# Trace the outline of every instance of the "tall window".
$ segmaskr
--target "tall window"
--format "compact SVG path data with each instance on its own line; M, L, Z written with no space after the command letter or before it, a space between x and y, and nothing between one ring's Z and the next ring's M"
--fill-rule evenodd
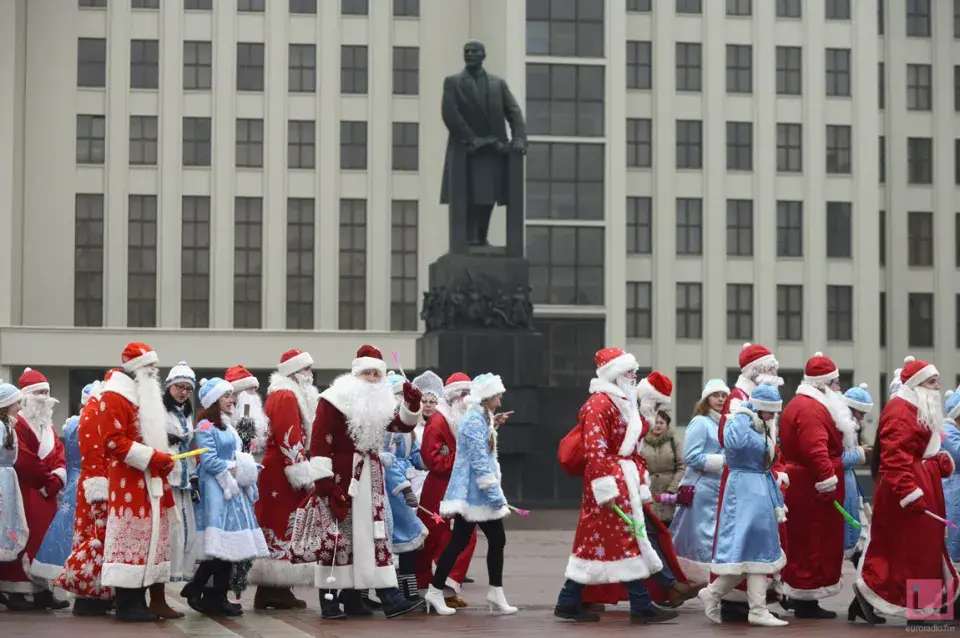
M802 257L803 253L803 201L784 201L777 201L777 257Z
M416 17L420 15L420 0L393 0L393 15L396 17Z
M287 203L286 314L286 329L312 330L314 326L314 284L315 270L314 257L315 249L314 214L315 206L313 198L288 198Z
M803 0L776 0L776 16L779 18L802 18L802 8Z
M648 282L627 282L627 302L626 306L627 332L627 337L634 339L652 339L652 284Z
M188 90L207 90L212 88L212 43L208 41L183 41L183 89Z
M551 143L538 142L529 144L526 182L527 190L527 219L564 219L599 220L604 218L604 144Z
M393 95L419 95L419 47L400 47L394 46L393 51Z
M211 117L183 117L182 153L183 166L209 167L211 163L211 143L212 139L211 126Z
M537 320L538 329L546 336L546 349L545 366L549 373L548 383L551 387L566 388L581 388L586 386L595 374L591 353L604 346L605 320L599 319L542 318Z
M853 286L833 285L827 285L827 337L829 341L852 341L853 311Z
M181 255L181 328L208 328L210 324L210 248L211 244L210 196L184 196L182 200Z
M235 202L234 235L234 312L233 323L235 329L260 329L262 325L262 199L258 197L236 197Z
M417 200L394 200L391 205L391 331L416 331L418 327L418 205Z
M885 109L885 87L886 83L885 78L885 62L878 62L878 105L881 110Z
M776 90L778 95L802 95L802 48L795 46L776 46Z
M702 339L702 283L695 283L677 282L676 287L676 339Z
M648 118L627 118L627 167L650 168L652 164L652 120Z
M367 121L340 121L340 169L366 170L367 166Z
M650 197L628 197L626 213L627 225L627 254L651 254L652 250L652 201Z
M886 153L885 136L880 135L878 142L878 153L879 165L878 170L879 176L879 180L882 185L886 180Z
M419 167L419 125L415 122L394 122L392 126L392 169L399 171L417 171Z
M262 119L238 119L236 121L236 140L235 161L237 167L261 168L263 164L264 123Z
M921 138L909 137L907 143L908 182L912 184L931 184L933 180L933 138Z
M880 266L886 266L886 215L884 210L880 210L878 217L878 234L879 244L878 248L879 262Z
M728 93L752 93L752 46L728 44L726 48L726 87Z
M369 8L368 5L368 0L341 0L341 13L344 15L368 15Z
M702 168L702 120L677 120L676 125L676 168L697 169Z
M290 44L288 54L288 91L292 93L315 93L317 76L316 63L316 45L310 44Z
M851 54L850 49L827 48L825 52L826 84L826 96L850 97L851 93Z
M887 328L886 305L886 292L879 292L879 344L881 348L886 347L887 343ZM885 387L883 384L881 388Z
M696 43L677 42L676 47L676 90L681 91L694 91L698 92L702 90L702 44Z
M130 195L128 202L128 266L127 289L127 327L155 327L157 308L157 200L155 195Z
M604 301L604 229L595 227L553 226L543 226L527 225L527 257L530 262L530 279L533 290L531 301L537 303L568 305L602 305Z
M129 161L131 165L146 165L155 166L157 162L158 116L131 116L130 118L130 127L129 134L130 138L129 155Z
M341 45L341 94L366 94L368 90L368 48L364 45Z
M753 284L727 284L727 339L740 341L753 339Z
M928 64L907 64L907 110L931 111L932 107L932 65Z
M777 172L802 172L803 164L802 141L802 124L796 123L777 123Z
M648 41L627 41L627 60L626 64L627 80L627 88L642 90L652 88L652 43Z
M777 321L778 341L801 341L803 330L803 289L801 285L777 285Z
M934 229L932 212L908 212L908 265L916 267L932 267L934 263Z
M727 256L753 256L753 200L727 199Z
M702 200L698 198L676 198L676 255L702 255Z
M906 0L906 35L912 37L931 37L931 4L930 0Z
M850 20L851 16L851 4L850 0L827 0L825 7L825 18L828 20Z
M78 38L78 49L77 86L83 88L104 88L106 83L106 38Z
M827 202L826 211L827 258L852 258L852 205L848 202Z
M339 328L343 330L362 330L366 328L366 274L367 248L366 235L367 231L366 208L366 200L352 199L341 199L339 227L340 232L339 255Z
M534 135L598 137L604 135L605 67L594 65L540 64L527 64L526 69L527 82L526 87L527 121L528 133Z
M264 88L264 43L251 43L239 42L237 46L237 66L236 89L240 91L247 91L262 92Z
M571 0L567 2L547 2L528 0L526 10L526 29L527 55L545 55L567 57L584 57L599 58L604 56L604 3L593 0Z
M908 316L909 330L908 346L918 348L934 348L934 295L930 293L909 293L908 298L909 318Z
M826 169L828 174L850 174L852 170L852 127L848 125L826 125Z
M157 89L159 80L159 40L131 40L130 78L130 88L147 89Z
M727 144L727 170L753 171L753 127L752 122L726 122Z
M75 198L75 244L74 267L74 325L78 327L99 327L103 325L104 245L104 198L102 194L77 194Z
M316 147L316 129L314 120L289 120L288 125L288 168L311 169L315 167Z
M76 120L77 125L76 142L76 163L81 164L89 164L102 165L105 160L105 117L101 115L77 115Z

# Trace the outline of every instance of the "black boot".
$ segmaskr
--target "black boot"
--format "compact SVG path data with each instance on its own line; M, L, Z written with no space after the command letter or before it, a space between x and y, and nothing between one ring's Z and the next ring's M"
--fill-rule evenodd
M667 622L675 619L680 615L676 611L665 609L653 604L648 608L641 611L630 610L630 622L633 624L651 624Z
M601 617L597 614L588 612L582 606L562 605L556 605L554 612L554 616L563 620L568 620L578 622L598 622Z
M837 613L820 607L818 601L814 600L798 600L792 599L790 603L796 618L807 619L833 619L837 617Z
M34 610L33 602L27 600L24 594L18 593L9 593L7 597L5 604L8 610L12 612Z
M76 598L73 605L72 614L76 616L85 617L89 617L106 616L111 604L111 600L106 600L86 598Z
M229 590L232 568L232 564L226 561L218 559L215 564L214 577L214 587L210 602L206 603L206 594L205 597L204 606L210 615L229 617L237 617L243 614L242 608L230 603L227 598Z
M373 615L373 610L365 604L358 590L350 589L340 590L339 601L343 606L343 611L346 616L355 617L367 617Z
M134 623L143 622L153 622L159 619L159 617L149 612L146 604L145 597L146 590L143 588L138 589L120 588L115 588L116 604L116 611L115 616L118 621Z
M347 615L343 612L337 599L335 590L326 590L320 589L319 594L321 609L321 618L329 620L347 619Z
M862 556L862 552L858 551L851 555L850 560L853 565L855 569L858 569L859 564L861 556Z
M361 599L364 604L369 608L373 610L378 610L383 607L382 603L372 600L369 595L369 590L359 590Z
M385 588L376 590L378 597L382 604L382 610L387 618L393 618L401 616L420 608L425 604L423 600L419 599L415 601L406 600L397 588Z
M71 605L68 601L57 599L51 590L44 590L34 594L33 598L34 608L40 610L55 610L66 609Z

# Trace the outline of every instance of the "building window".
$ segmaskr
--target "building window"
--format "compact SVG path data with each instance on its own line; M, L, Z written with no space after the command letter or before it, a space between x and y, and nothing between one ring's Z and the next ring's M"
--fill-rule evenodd
M907 64L907 109L911 110L930 111L932 107L932 66L929 64Z
M960 269L960 213L955 213L955 267Z
M341 0L341 13L344 15L368 15L368 0Z
M887 333L886 302L886 292L879 292L879 344L881 348L886 347Z
M604 36L604 3L593 0L570 0L566 2L555 2L539 0L526 0L526 31L527 51L528 55L546 55L562 57L583 57L600 58L604 56L605 47Z
M879 180L881 184L885 183L886 173L886 159L885 136L880 135L878 142L878 153L879 165L878 169L879 175Z
M702 169L702 120L677 120L676 125L676 168L697 169Z
M638 339L652 339L652 284L648 282L627 282L627 302L626 306L627 338Z
M909 347L914 348L934 348L934 295L930 293L909 293L908 297L909 319Z
M77 125L76 142L76 163L81 164L88 164L103 165L105 160L105 116L99 115L77 115L76 121Z
M833 285L827 285L827 337L829 341L852 341L853 311L853 286Z
M314 326L314 277L315 269L314 258L315 246L314 217L315 204L313 198L288 198L287 202L286 311L286 329L312 330Z
M343 330L366 330L366 279L367 241L366 200L350 199L340 199L339 242L339 328Z
M909 137L907 141L908 182L912 184L931 184L933 175L933 142L932 138L917 138Z
M652 7L652 0L627 0L627 12L650 12Z
M825 7L825 18L828 20L850 20L851 16L851 7L850 0L827 0Z
M752 16L752 0L727 0L726 7L726 14L729 16Z
M528 152L526 184L527 188L527 219L602 220L604 215L605 149L603 144L552 143L536 142L530 144Z
M128 201L128 267L127 290L127 327L156 327L157 292L157 196L147 195L130 195Z
M753 256L753 201L742 199L727 199L727 256Z
M652 201L650 197L628 197L626 210L627 228L627 254L652 254Z
M419 167L419 124L414 122L393 122L392 127L392 169L398 171L417 171Z
M777 257L803 257L803 201L784 201L777 201Z
M727 340L750 341L753 337L753 284L727 284Z
M934 263L934 227L933 212L908 212L908 265L914 267L932 267Z
M652 121L648 118L627 118L627 166L637 168L652 168Z
M605 319L537 319L537 328L545 335L547 344L543 363L544 369L549 371L548 385L555 388L582 388L587 386L596 373L592 357L597 350L604 347L605 339Z
M357 170L367 170L367 121L341 121L340 126L340 169Z
M601 306L604 302L604 229L595 227L553 226L542 226L528 225L526 231L527 250L526 254L530 264L530 283L533 289L531 301L535 303L569 305L590 305Z
M698 256L702 254L702 200L698 198L677 198L676 203L676 255Z
M702 0L676 0L675 8L676 14L700 14L702 11Z
M924 37L926 38L931 36L931 4L930 0L906 0L906 35L912 37Z
M953 13L953 35L954 39L960 39L960 0L954 0ZM958 342L958 347L960 347L960 342Z
M802 48L794 46L776 46L776 91L778 95L802 95Z
M78 38L78 47L77 86L83 88L104 88L106 81L106 38Z
M107 0L79 0L78 6L81 8L106 8L107 4Z
M851 93L851 57L849 49L827 48L825 52L826 78L826 96L850 97Z
M396 17L418 17L420 14L420 0L393 0L393 15Z
M183 117L183 166L209 167L211 163L211 117Z
M264 125L262 119L237 119L236 124L235 159L237 167L256 168L263 168L263 157Z
M184 196L182 200L181 251L181 328L209 328L210 284L210 249L211 243L210 196Z
M75 198L75 239L74 272L74 325L78 327L99 327L103 325L104 223L104 198L102 194L77 194Z
M294 14L317 14L317 0L289 0L289 13Z
M954 108L956 112L960 112L960 65L954 65Z
M652 46L650 41L628 41L626 56L627 89L652 89Z
M955 298L955 347L960 349L960 293ZM960 387L960 376L959 374L957 379L958 383Z
M212 4L213 0L184 0L184 10L201 10L212 11Z
M727 44L726 49L726 87L728 93L752 93L752 45L739 45Z
M726 148L727 154L727 170L753 171L753 135L752 122L726 122L727 144Z
M879 262L880 266L886 266L886 216L884 210L880 210L878 216L878 234L879 244L878 248Z
M290 44L288 54L288 91L294 93L316 93L316 46L312 44Z
M390 329L396 331L416 331L418 327L418 202L414 200L393 200L391 206L391 315Z
M393 95L419 95L419 47L400 47L394 46L393 51Z
M207 41L183 41L183 89L188 90L209 90L212 86L212 43Z
M315 168L316 145L316 137L315 122L311 120L289 120L288 125L288 168L309 169Z
M354 45L342 45L341 50L341 94L366 94L368 90L368 46Z
M852 205L848 202L827 202L826 209L827 258L852 258Z
M534 135L574 136L595 137L604 136L605 67L592 65L527 64L526 75L527 133Z
M826 168L828 174L850 174L852 170L852 127L848 125L826 125Z
M702 284L695 283L677 282L676 287L676 339L702 339Z
M702 45L698 43L677 42L676 47L676 90L681 91L691 91L698 92L702 90Z
M802 4L803 0L776 0L776 16L779 18L802 18Z
M955 139L954 149L955 153L955 183L960 186L960 139Z
M262 92L264 88L264 43L251 43L239 42L237 46L237 68L236 87L238 91L249 91Z
M234 279L233 328L238 329L260 329L262 325L262 199L258 197L236 197L235 202L234 235Z
M878 62L878 105L881 110L885 109L885 87L886 83L885 78L885 62Z
M777 123L777 172L802 172L803 164L802 139L802 124L796 123Z
M238 0L237 7L239 12L265 12L265 0Z
M678 415L685 416L683 412L691 406L696 406L700 400L700 396L703 388L703 368L678 368L676 372L675 395L674 405L679 406Z
M158 118L154 116L130 116L130 127L129 134L130 138L129 155L129 161L131 165L144 165L155 166L157 162Z
M157 89L159 80L159 40L131 40L130 76L130 88L141 89Z
M803 289L801 285L777 285L777 328L779 341L802 341L803 325Z

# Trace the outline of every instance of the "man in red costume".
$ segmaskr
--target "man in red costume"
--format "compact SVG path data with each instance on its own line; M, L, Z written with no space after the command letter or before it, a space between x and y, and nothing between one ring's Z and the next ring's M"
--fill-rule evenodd
M379 349L366 345L359 349L349 372L337 378L322 394L317 407L310 447L311 461L325 470L326 477L316 482L317 493L325 498L332 516L337 547L321 558L321 565L317 567L315 583L322 593L321 605L323 618L344 618L332 589L349 590L349 599L340 598L348 608L363 615L363 606L358 599L361 592L374 588L387 618L398 617L422 606L423 599L409 600L400 594L387 528L386 498L384 472L379 456L387 432L413 432L421 416L421 392L406 379L402 384L402 403L397 406L391 386L385 379L386 367Z
M956 600L958 591L957 574L946 548L943 523L929 516L928 512L945 519L946 514L941 480L952 475L956 467L950 455L941 449L941 429L944 422L939 373L933 365L907 356L899 378L902 384L882 412L879 421L872 467L876 485L873 504L873 517L854 590L856 598L849 611L850 621L859 616L874 625L886 621L876 613L902 617L909 611L939 613L942 602L940 587L935 587L930 601L926 592L907 592L911 580L939 581ZM911 618L908 624L927 623L917 618Z
M249 583L258 585L254 601L254 609L305 609L307 604L293 595L292 587L313 585L314 564L292 562L290 520L312 491L317 475L312 469L306 454L314 414L319 396L312 372L313 360L309 353L294 349L283 353L277 371L271 376L264 411L268 424L267 442L258 483L260 497L255 506L255 512L271 553L270 558L255 559L249 578Z
M792 608L797 618L836 618L836 613L820 607L818 601L840 592L843 559L844 517L835 509L834 502L844 503L843 456L845 440L855 445L858 427L841 392L837 367L831 359L818 352L806 362L802 384L783 412L779 428L782 457L791 482L785 496L786 511L794 513L786 521L790 543L785 551L787 562L782 571L782 592L786 599L784 605Z
M437 411L427 422L420 448L421 457L429 472L425 480L419 504L430 512L436 514L445 495L456 456L457 429L460 420L466 412L465 400L470 391L470 377L460 371L449 376L444 384L443 395L438 402ZM417 578L420 589L427 589L432 579L433 566L450 540L451 530L449 521L437 522L422 510L418 510L418 516L430 532L420 553ZM448 606L458 608L468 606L459 595L476 546L477 534L475 529L466 549L460 554L447 581L447 585L454 593L445 599Z
M145 599L146 587L169 581L171 544L169 518L177 515L173 496L166 479L174 467L174 461L167 452L166 411L162 398L157 355L147 344L134 342L127 345L122 352L122 371L112 375L104 387L100 409L105 412L100 421L105 447L104 453L108 468L108 508L101 585L115 589L117 621L146 622L157 620L158 616L148 610Z
M53 407L59 402L50 396L50 386L46 378L39 371L26 368L19 379L19 388L22 394L21 405L15 428L18 439L19 453L15 464L30 532L21 560L0 564L0 592L8 594L8 608L12 610L39 609L61 609L69 607L69 602L55 598L49 582L45 580L31 581L27 569L36 556L47 530L56 514L58 506L57 495L66 483L65 448L56 433L53 423ZM24 597L29 593L33 594L32 605Z

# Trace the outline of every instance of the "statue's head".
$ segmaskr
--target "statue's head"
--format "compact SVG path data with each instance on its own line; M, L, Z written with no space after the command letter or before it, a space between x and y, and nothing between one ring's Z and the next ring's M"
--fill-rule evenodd
M464 44L463 51L464 60L465 64L468 69L478 69L482 67L484 60L486 56L485 47L483 43L477 40L471 40Z

